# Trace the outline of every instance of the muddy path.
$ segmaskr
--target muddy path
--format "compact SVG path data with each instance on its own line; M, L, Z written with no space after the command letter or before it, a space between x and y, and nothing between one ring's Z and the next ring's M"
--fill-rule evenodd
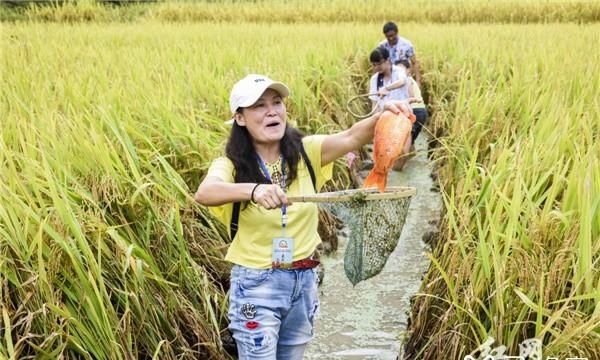
M440 217L441 201L440 194L432 189L434 185L431 176L432 166L426 154L428 137L426 131L422 131L416 143L417 155L409 160L402 172L393 171L388 178L388 186L413 186L417 188L417 194L412 200L405 224L397 248L390 256L382 272L373 278L358 284L354 289L344 273L343 258L346 241L341 235L338 251L324 259L325 275L320 291L321 307L319 316L316 321L316 337L310 344L305 355L305 359L396 359L400 351L402 335L406 330L411 297L419 290L422 275L429 265L429 261L425 254L429 247L421 240L425 234L436 230L435 226Z

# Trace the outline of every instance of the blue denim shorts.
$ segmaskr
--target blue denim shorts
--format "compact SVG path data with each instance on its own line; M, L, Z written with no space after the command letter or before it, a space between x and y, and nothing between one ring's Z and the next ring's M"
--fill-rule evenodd
M229 296L229 327L236 342L240 359L251 358L269 359L286 358L281 352L283 348L298 346L303 350L304 346L313 338L313 320L319 309L319 304L317 288L318 280L316 269L272 269L260 270L234 265L231 272L231 286Z

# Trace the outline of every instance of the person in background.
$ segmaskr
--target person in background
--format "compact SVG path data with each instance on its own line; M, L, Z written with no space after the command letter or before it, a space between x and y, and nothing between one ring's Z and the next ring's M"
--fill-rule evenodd
M411 134L412 144L410 148L410 152L413 153L415 149L414 146L416 140L422 128L428 117L427 109L422 97L421 91L419 86L412 76L410 64L409 60L401 60L398 64L398 66L404 69L408 76L409 90L408 88L409 96L408 101L416 117L416 120L413 126Z
M373 106L381 110L381 104L391 100L407 100L409 96L408 78L404 69L393 65L390 60L390 56L388 50L384 48L377 48L370 53L370 60L374 73L370 80L369 98L372 102Z
M375 74L371 77L370 84L369 97L374 105L379 111L381 108L381 104L391 100L407 101L411 98L410 91L410 79L407 75L405 66L398 66L392 65L388 50L382 47L377 47L370 55L370 60ZM409 157L412 142L409 138L404 147L402 156L392 165L394 170L401 171ZM415 128L413 123L413 130Z
M413 70L414 77L418 85L421 86L421 77L419 65L413 45L409 40L398 35L398 26L393 22L387 22L383 28L383 32L386 38L378 45L388 50L392 64L396 64L401 60L408 60L410 63Z
M240 360L262 359L301 360L307 344L313 337L313 320L319 308L316 267L320 263L315 253L321 241L318 234L318 209L314 203L289 203L288 196L315 194L332 175L333 162L339 157L362 146L372 140L380 112L358 122L348 129L334 134L305 136L288 124L284 99L290 94L287 86L262 75L250 74L234 85L229 99L233 122L224 156L213 160L194 197L197 202L208 207L212 214L229 229L232 241L225 258L232 263L229 296L229 328L235 339ZM410 106L401 102L387 102L383 108L398 113L402 111L410 115Z

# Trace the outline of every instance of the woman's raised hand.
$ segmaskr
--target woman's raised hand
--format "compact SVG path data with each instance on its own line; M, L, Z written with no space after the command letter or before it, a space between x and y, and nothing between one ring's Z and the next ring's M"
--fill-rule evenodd
M273 184L261 184L255 189L252 200L267 209L273 209L282 207L284 205L292 205L288 201L285 193L279 185Z
M383 108L384 110L388 110L398 115L401 111L402 112L407 116L408 116L413 113L411 108L409 104L405 101L401 100L392 100L390 101L386 101Z

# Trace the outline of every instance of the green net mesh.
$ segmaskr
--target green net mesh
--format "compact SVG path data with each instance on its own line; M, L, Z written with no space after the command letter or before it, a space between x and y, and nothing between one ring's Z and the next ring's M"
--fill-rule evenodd
M344 255L344 267L346 275L353 285L370 278L380 273L390 255L397 245L405 222L412 196L415 192L414 188L398 188L394 189L387 189L385 193L377 194L370 190L352 190L341 193L355 192L346 200L327 199L331 201L319 201L319 205L340 218L348 227L350 231L348 243Z

